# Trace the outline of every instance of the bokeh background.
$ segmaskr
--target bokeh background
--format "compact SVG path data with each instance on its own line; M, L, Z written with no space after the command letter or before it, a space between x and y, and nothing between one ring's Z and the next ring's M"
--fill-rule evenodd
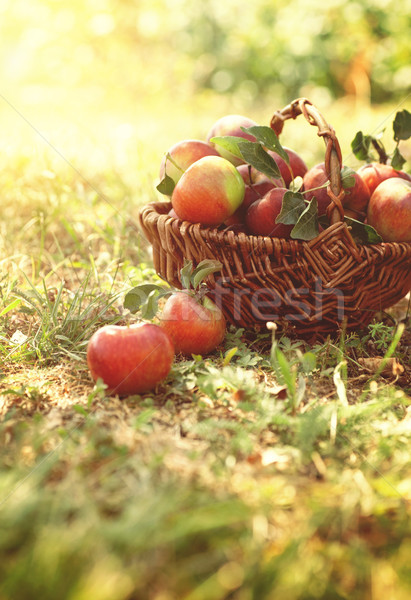
M200 0L29 0L2 0L0 7L0 150L5 154L17 146L29 156L35 153L59 160L75 161L76 167L116 165L131 177L133 166L142 159L149 176L156 176L162 153L174 142L187 137L203 137L216 119L229 112L244 114L266 125L273 112L299 96L306 96L318 107L335 127L348 162L350 142L357 130L376 131L391 123L394 110L411 107L411 0L279 0ZM313 132L302 123L290 126L286 145L301 146L308 162L318 159L322 150Z

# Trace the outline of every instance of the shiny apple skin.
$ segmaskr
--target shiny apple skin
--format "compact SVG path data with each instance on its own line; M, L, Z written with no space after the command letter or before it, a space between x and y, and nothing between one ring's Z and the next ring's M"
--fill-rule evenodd
M241 176L232 163L219 156L206 156L191 165L180 179L174 189L172 196L172 205L179 219L210 226L216 226L222 223L237 210L243 201L245 192L245 185Z
M92 378L96 381L100 377L107 386L110 394L126 395L143 393L151 390L169 374L175 355L172 341L165 331L157 325L148 323L141 323L128 326L110 325L104 326L97 330L90 338L87 349L87 361Z
M248 209L245 220L248 231L254 235L260 235L272 237L289 238L294 225L285 225L280 223L276 223L276 217L280 214L282 206L282 202L284 195L288 190L285 188L272 188L262 199L255 202Z
M175 352L188 356L194 355L206 355L213 351L224 340L226 329L226 321L220 308L210 299L206 297L199 301L188 291L175 292L168 298L159 317L161 327L167 332L174 344Z
M411 183L401 178L396 177L388 179L379 184L373 193L370 199L367 212L367 223L376 229L384 241L389 242L411 242Z
M390 165L374 162L361 166L357 171L357 172L366 184L371 195L379 184L388 179L395 178L400 178L411 182L411 176L404 171L395 169Z

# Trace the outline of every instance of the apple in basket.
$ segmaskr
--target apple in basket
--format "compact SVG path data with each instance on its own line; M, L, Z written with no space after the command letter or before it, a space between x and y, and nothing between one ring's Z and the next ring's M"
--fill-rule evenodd
M245 140L256 141L255 137L249 133L245 133L241 128L247 128L258 125L257 123L247 117L235 114L230 115L226 115L217 120L210 129L206 137L208 143L213 137L228 136L235 136L244 138ZM245 161L220 146L216 146L219 154L237 166L244 163Z
M331 201L331 199L327 192L327 185L328 177L324 162L311 167L303 177L304 196L306 200L310 200L315 196L318 203L318 212L319 216L326 214L326 210Z
M176 184L188 167L199 159L209 155L220 156L212 145L202 140L189 139L180 141L173 145L166 153L161 163L160 167L159 176L161 181L167 174Z
M387 179L379 184L371 196L368 206L367 213L367 220L368 224L375 228L385 242L411 242L411 182L399 177Z
M283 180L286 187L289 187L291 181L298 176L303 177L309 168L301 157L293 150L287 147L283 147L289 158L289 164L276 152L268 150L268 154L272 156L277 164Z
M273 188L261 199L252 203L247 212L245 221L248 231L255 235L259 235L284 238L289 238L294 225L285 225L281 223L276 223L276 217L280 214L282 207L282 203L284 195L288 190L285 188Z
M357 172L353 171L349 174L354 178L355 182L353 186L345 188L345 195L343 199L344 210L346 211L363 214L365 213L370 197L370 193L367 185Z
M157 325L149 323L142 323L128 326L110 325L103 326L92 335L87 345L87 361L92 378L96 381L100 377L108 387L109 393L121 395L138 394L151 390L169 374L175 356L173 344L167 332Z
M304 193L306 200L310 200L315 196L318 203L318 214L322 215L326 214L326 210L331 201L331 199L327 192L327 186L328 176L326 171L325 162L316 165L310 168L303 177ZM370 196L369 189L357 172L351 171L350 175L356 180L354 186L345 189L345 195L343 201L344 207L354 214L358 217L358 213L363 213L367 206Z
M367 164L360 167L357 172L366 184L371 195L379 184L388 179L395 178L399 178L411 181L411 176L404 171L394 169L391 165L375 162Z
M179 219L210 226L218 226L234 213L243 202L245 191L245 185L243 179L238 171L231 162L219 156L206 156L193 163L182 176L175 186L172 196L172 206Z
M245 184L245 190L244 199L242 203L235 213L225 221L225 225L239 224L244 223L246 213L250 205L255 201L260 199L270 190L274 187L281 187L283 182L279 179L271 179L251 165L243 164L236 167L243 179Z

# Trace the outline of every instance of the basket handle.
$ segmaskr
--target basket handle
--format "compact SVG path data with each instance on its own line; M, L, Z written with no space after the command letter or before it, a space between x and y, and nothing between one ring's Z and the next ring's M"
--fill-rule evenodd
M342 200L345 194L342 184L341 178L342 158L340 146L334 130L327 122L317 108L307 98L298 98L279 111L276 111L271 119L270 126L278 136L283 130L284 122L288 119L295 119L298 115L303 114L309 124L318 127L318 136L323 137L326 146L325 161L325 169L330 183L327 188L327 192L332 202L330 204L327 210L327 215L331 224L344 221L344 210L342 204ZM353 244L356 245L353 239Z

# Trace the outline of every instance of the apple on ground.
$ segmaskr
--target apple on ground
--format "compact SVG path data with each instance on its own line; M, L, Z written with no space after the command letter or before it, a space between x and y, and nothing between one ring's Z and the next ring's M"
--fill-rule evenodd
M378 185L371 196L368 206L367 215L367 223L376 229L384 241L389 242L411 242L411 182L399 177L386 179Z
M207 142L210 142L211 138L223 136L234 136L243 138L250 141L256 141L255 137L242 131L241 127L247 128L258 125L257 123L247 117L235 114L223 116L214 123L206 136ZM218 145L214 145L219 154L237 166L244 163L245 161Z
M283 147L289 157L289 164L278 154L274 151L268 150L268 152L274 159L280 171L285 187L289 187L291 181L298 176L303 177L309 168L301 157L293 150L287 147Z
M173 294L168 298L159 317L160 326L169 336L173 341L175 352L190 356L192 354L205 355L213 351L224 340L226 329L226 321L221 310L207 295L200 299L191 291L181 291Z
M145 323L127 326L111 325L103 326L92 335L87 345L87 361L92 378L96 381L101 378L111 394L126 395L143 393L152 389L169 374L175 355L172 341L166 332L157 325Z
M357 171L357 172L368 187L370 196L381 182L390 178L399 178L411 181L411 176L404 171L394 169L391 165L375 162L374 162L361 166Z
M207 156L200 159L191 165L176 184L172 196L172 206L180 219L209 226L218 226L234 213L243 202L245 190L245 184L240 174L231 162L219 156Z
M159 177L161 181L167 174L176 184L188 167L199 159L209 155L220 156L211 144L201 140L190 139L180 141L172 146L164 156L160 166Z
M247 212L246 217L246 226L250 233L256 235L285 238L289 238L294 225L285 225L280 223L276 223L276 217L280 214L284 195L288 190L285 188L273 188L261 199L252 203Z

